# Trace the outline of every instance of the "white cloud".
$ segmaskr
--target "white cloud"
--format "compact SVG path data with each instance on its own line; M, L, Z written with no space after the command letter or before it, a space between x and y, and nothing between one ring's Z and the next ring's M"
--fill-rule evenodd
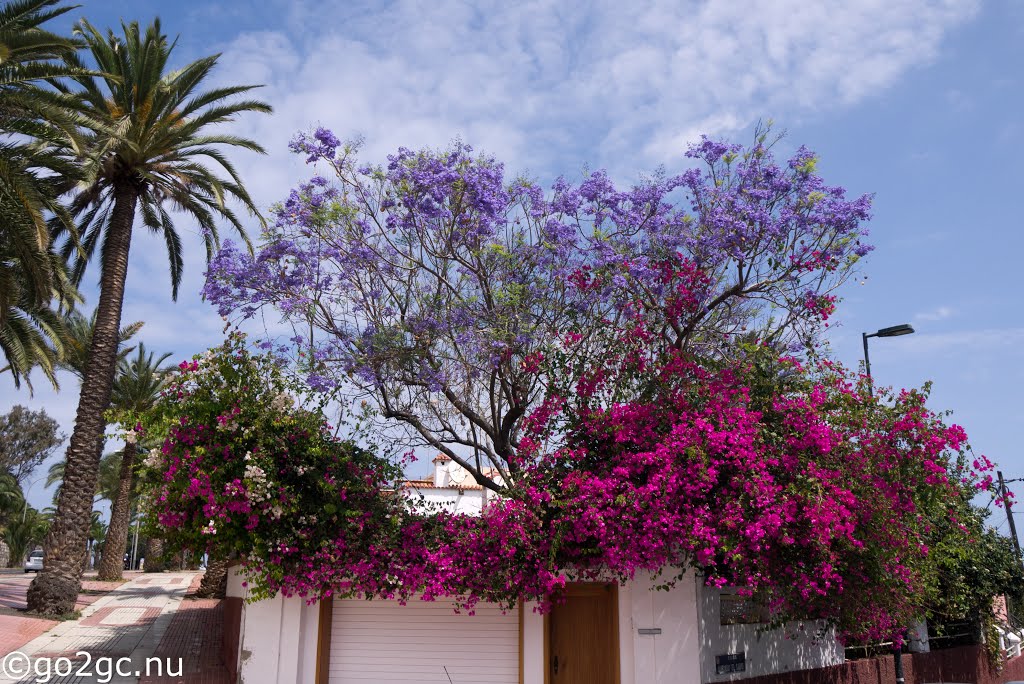
M914 315L914 320L924 322L935 322L945 320L956 314L955 310L950 307L943 305L931 310L918 313Z
M906 338L906 344L895 347L904 353L911 354L915 356L923 354L945 354L952 353L972 355L999 350L1003 354L1011 355L1019 354L1024 347L1024 327L1011 327L952 331L940 333L920 333Z
M291 7L287 25L303 28L242 34L225 46L221 79L268 84L262 95L276 105L276 115L243 122L272 152L270 159L249 164L251 181L262 197L279 198L293 179L283 146L293 132L321 123L343 136L361 132L367 139L366 157L378 160L398 146L443 146L456 135L506 161L513 171L529 169L546 177L559 172L575 173L584 162L629 177L664 162L677 166L686 143L702 133L732 133L771 115L781 122L861 101L891 86L909 70L933 60L947 32L975 14L976 2L913 0L814 3L780 0L746 3L688 2L595 2L578 9L548 0L485 6L451 0L430 3L394 2L380 9L295 2Z

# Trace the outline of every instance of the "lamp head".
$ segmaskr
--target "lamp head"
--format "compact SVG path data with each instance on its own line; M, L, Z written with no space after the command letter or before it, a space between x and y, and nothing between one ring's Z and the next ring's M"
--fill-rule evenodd
M913 327L908 324L902 324L880 329L874 335L878 337L890 337L901 336L914 333L915 331Z

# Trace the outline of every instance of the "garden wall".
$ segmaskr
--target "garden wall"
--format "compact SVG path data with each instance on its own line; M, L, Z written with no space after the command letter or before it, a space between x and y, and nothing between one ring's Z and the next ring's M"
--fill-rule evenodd
M1014 680L1024 680L1024 657L1018 657L1006 663L1000 672L989 666L987 655L981 646L966 646L923 653L902 655L906 684L929 684L943 682L951 683L1000 684ZM895 680L893 657L856 660L825 668L776 674L743 680L745 684L892 684Z
M765 624L756 622L731 624L729 620L723 620L723 597L736 597L735 589L719 589L697 582L700 622L700 660L701 678L703 682L721 684L725 682L750 681L755 677L804 670L819 672L824 668L844 662L844 650L836 639L833 631L822 622L790 623L783 627L762 631ZM741 654L743 658L742 671L718 674L718 658L727 658L729 654Z

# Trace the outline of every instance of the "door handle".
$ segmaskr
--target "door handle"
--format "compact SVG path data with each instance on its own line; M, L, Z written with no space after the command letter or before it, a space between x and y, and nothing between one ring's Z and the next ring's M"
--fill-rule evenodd
M552 670L555 675L559 674L558 673L559 667L559 660L557 655L555 655L552 660Z

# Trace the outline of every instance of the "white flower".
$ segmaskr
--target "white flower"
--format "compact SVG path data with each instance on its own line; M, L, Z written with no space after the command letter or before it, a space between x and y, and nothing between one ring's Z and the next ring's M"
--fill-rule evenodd
M278 412L283 412L292 407L294 403L294 399L285 392L281 392L275 396L270 405L272 409Z
M162 453L159 448L154 448L149 451L144 464L149 467L158 467L161 461Z
M124 436L125 440L129 442L137 442L138 433L133 429L125 431Z

